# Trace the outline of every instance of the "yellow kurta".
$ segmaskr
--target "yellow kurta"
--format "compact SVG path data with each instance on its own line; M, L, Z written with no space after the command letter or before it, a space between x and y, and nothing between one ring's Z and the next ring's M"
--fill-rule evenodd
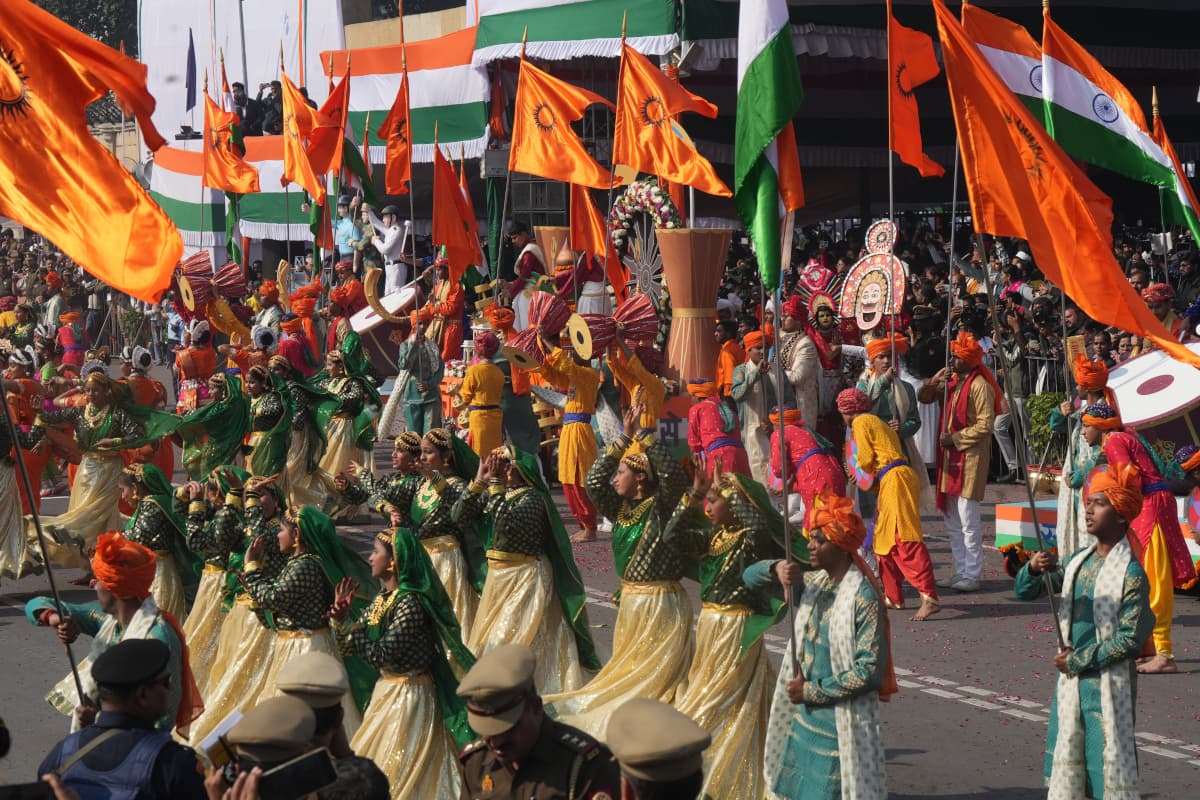
M594 415L601 378L600 372L593 368L576 363L572 355L561 349L555 349L543 362L541 371L545 379L554 386L566 390L567 395L564 410L564 421L559 443L558 476L561 483L583 486L586 474L597 457L598 451L595 433L590 422L565 422L566 415L579 414Z
M629 393L632 404L643 403L645 408L641 415L640 424L644 429L657 430L658 420L666 398L667 386L662 380L647 369L636 355L626 356L618 350L614 350L608 359L608 365L618 383Z
M875 488L878 493L873 551L881 556L890 553L897 541L923 541L920 513L920 484L915 472L910 467L890 469ZM896 432L880 418L872 414L859 414L851 423L851 433L857 446L859 467L874 475L893 462L906 458L902 445Z
M964 428L952 433L955 448L963 454L963 484L959 496L981 502L986 487L991 453L991 440L995 419L994 392L984 377L980 376L970 382L967 410L967 422ZM948 407L951 411L956 407L961 390L961 383L950 394ZM939 491L945 491L945 472L939 479ZM952 419L952 413L948 413L945 418Z
M462 406L473 407L493 406L469 412L469 428L472 450L482 458L503 444L503 415L499 406L503 393L504 375L501 369L491 362L482 362L469 367L459 390Z

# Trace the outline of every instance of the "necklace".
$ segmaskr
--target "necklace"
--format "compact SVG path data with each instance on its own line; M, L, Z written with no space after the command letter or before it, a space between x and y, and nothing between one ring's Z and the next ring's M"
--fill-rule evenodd
M655 498L652 496L643 500L635 506L631 506L627 503L623 505L622 510L618 513L617 518L618 524L624 526L631 526L636 524L642 520L652 505Z
M89 403L84 408L83 414L85 422L91 427L94 428L101 424L108 412L108 406L96 407Z
M379 625L382 619L390 610L400 595L400 591L392 591L386 593L382 592L376 597L367 611L367 624L373 626Z
M717 529L709 543L708 555L713 556L723 555L735 547L742 539L748 528L739 528L722 527Z
M423 511L430 511L438 505L440 498L431 481L425 480L418 493L416 499L418 507Z

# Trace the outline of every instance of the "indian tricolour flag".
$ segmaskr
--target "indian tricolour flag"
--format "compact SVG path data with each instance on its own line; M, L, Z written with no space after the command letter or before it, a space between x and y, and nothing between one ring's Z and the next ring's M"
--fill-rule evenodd
M803 94L791 33L786 0L743 0L739 8L734 201L737 209L751 236L765 287L774 291L780 284L782 253L781 235L790 225L791 212L804 204L792 122L802 102Z
M1153 137L1141 108L1130 92L1091 55L1052 20L1047 9L1044 16L1043 43L1043 83L1047 130L1070 155L1133 179L1165 188L1164 197L1171 200L1166 206L1177 210L1199 239L1200 231L1195 209L1171 158Z
M964 4L962 11L963 27L991 66L1008 87L1038 119L1044 121L1045 114L1043 95L1043 58L1041 48L1024 27L972 4Z

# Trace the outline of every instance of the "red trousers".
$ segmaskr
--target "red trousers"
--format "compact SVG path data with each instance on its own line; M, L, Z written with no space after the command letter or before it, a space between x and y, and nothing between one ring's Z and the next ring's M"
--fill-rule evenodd
M876 555L886 596L894 605L901 605L903 601L902 583L905 579L922 595L934 600L938 599L932 564L926 545L923 541L897 541L892 550L886 555Z
M563 487L565 497L569 508L580 524L582 528L595 531L597 524L597 512L584 487L564 482Z

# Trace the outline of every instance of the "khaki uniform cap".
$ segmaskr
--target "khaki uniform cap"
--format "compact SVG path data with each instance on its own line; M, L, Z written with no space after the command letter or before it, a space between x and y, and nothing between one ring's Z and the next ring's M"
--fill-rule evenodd
M480 658L459 684L457 694L466 699L469 725L479 736L494 736L502 734L513 727L524 711L526 700L535 693L534 680L535 658L531 649L523 645L511 644L495 648Z
M606 741L624 772L632 777L653 782L667 782L677 780L702 770L702 752L711 744L711 735L686 715L659 701L637 697L622 704L610 717L606 733Z
M280 671L277 680L277 688L286 695L302 700L314 709L326 708L338 705L349 690L348 676L340 660L326 652L310 651L288 661Z
M311 749L316 727L316 720L313 710L307 703L294 697L280 696L264 700L245 714L228 733L227 740L237 748L239 755L261 764L274 764L289 760Z

